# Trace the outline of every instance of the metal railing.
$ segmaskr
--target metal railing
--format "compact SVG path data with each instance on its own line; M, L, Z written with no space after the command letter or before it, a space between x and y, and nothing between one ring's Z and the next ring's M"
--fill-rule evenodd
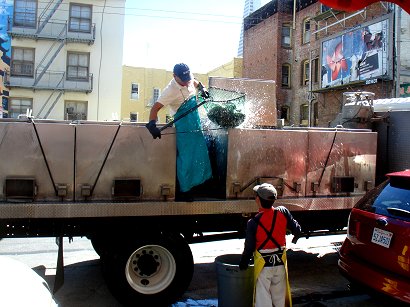
M13 21L10 17L8 20L8 32L11 36L38 39L58 40L63 38L69 42L75 42L82 43L93 44L95 40L95 34L96 28L95 23L91 24L90 32L85 32L69 31L69 28L67 22L47 22L43 29L38 34L36 28L25 27L17 26L13 25ZM64 33L63 37L60 33Z
M36 85L34 82L34 77L30 77L12 76L8 70L4 77L4 82L7 87L15 87L35 89L44 90L54 90L54 89L67 91L78 92L84 92L88 93L92 92L93 88L93 74L90 73L86 78L82 79L71 79L66 76L66 72L62 71L49 71L45 72L41 79L40 79Z

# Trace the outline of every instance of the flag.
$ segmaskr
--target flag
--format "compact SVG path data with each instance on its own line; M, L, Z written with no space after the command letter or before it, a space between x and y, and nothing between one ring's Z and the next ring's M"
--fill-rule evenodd
M379 2L378 0L320 0L321 3L332 8L345 11L354 11L359 10L374 3ZM395 3L405 10L406 12L410 14L410 1L408 0L391 0L387 2L390 2Z

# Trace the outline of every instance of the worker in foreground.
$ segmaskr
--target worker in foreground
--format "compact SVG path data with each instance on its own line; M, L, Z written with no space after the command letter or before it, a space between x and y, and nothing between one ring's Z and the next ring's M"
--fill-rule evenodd
M301 232L301 228L297 221L293 218L289 210L283 206L273 207L274 202L277 198L277 192L274 186L268 183L264 183L253 188L256 193L255 201L259 209L259 213L247 222L246 236L242 255L239 266L241 270L247 269L251 257L254 256L254 307L268 307L273 306L277 307L292 306L288 277L286 258L286 234L288 229L297 238Z
M158 112L165 106L169 107L171 115L180 120L175 121L177 149L177 176L179 184L180 196L180 200L185 200L192 201L192 196L189 191L194 187L203 183L212 177L212 172L206 142L201 129L201 125L199 115L197 109L184 115L188 111L197 105L197 89L200 91L203 98L209 98L209 94L200 82L194 79L189 67L183 63L179 63L174 66L173 73L173 78L162 92L157 102L155 102L150 111L149 122L146 126L154 139L161 138L161 131L156 125Z

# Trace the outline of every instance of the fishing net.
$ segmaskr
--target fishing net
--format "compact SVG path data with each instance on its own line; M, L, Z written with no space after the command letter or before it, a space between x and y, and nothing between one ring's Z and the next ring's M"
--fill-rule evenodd
M210 97L208 101L204 105L208 118L214 123L224 128L231 128L236 127L243 123L245 119L245 94L238 92L214 87L210 87L209 90Z

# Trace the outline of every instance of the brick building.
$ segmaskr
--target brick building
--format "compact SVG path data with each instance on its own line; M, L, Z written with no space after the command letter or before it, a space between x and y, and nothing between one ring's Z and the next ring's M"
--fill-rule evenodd
M276 0L270 2L244 19L244 33L243 74L244 78L268 79L276 81L278 114L278 118L283 118L288 125L301 126L315 126L326 127L341 112L343 92L368 91L375 93L375 98L388 98L397 96L409 75L410 67L403 66L404 58L400 62L396 56L401 47L395 29L401 27L400 33L407 32L402 26L404 20L408 21L408 15L397 6L380 1L357 12L342 12L331 9L314 0ZM395 81L399 64L402 79Z

